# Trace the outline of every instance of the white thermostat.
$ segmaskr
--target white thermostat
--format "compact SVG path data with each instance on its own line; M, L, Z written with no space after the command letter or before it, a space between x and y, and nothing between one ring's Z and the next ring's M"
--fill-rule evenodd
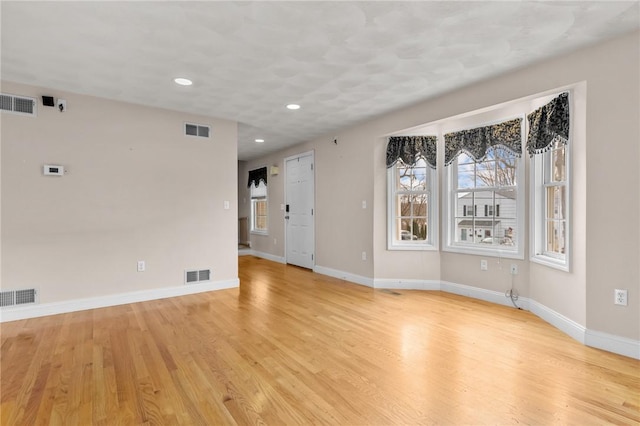
M64 174L64 166L58 165L44 165L44 175L63 176Z

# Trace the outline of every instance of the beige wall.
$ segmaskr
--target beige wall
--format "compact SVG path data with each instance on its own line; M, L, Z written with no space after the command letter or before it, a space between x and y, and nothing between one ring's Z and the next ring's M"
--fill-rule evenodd
M47 94L67 100L67 112L39 105L37 118L26 117L8 113L2 113L2 289L40 288L40 303L47 303L183 285L185 269L212 268L214 281L237 280L236 237L237 211L237 126L235 122L145 107L3 82L2 92L38 98ZM212 125L212 138L204 139L183 136L184 121ZM64 177L42 176L43 164L61 164L69 171ZM137 260L146 260L146 272L136 272ZM224 201L230 201L230 210L223 209Z
M630 35L472 85L425 102L271 156L249 162L255 166L276 163L294 151L316 150L316 236L317 265L375 279L407 279L442 280L501 292L510 286L509 270L503 263L518 263L520 272L515 281L517 289L526 296L590 330L608 333L636 340L640 339L640 227L638 198L640 175L637 165L640 135L637 121L640 115L639 80L639 32ZM384 159L386 135L468 112L577 84L586 89L586 98L578 96L574 105L585 110L586 122L574 121L573 184L572 200L574 205L572 271L566 272L549 268L529 261L527 234L526 260L489 260L490 272L479 274L479 256L442 252L400 252L386 250L386 169ZM629 289L629 307L613 306L613 292L616 287ZM366 246L374 252L367 262L360 261L360 253ZM361 210L361 200L372 199L373 209ZM275 229L270 238L283 238ZM330 141L338 137L337 147ZM267 252L276 253L270 246Z

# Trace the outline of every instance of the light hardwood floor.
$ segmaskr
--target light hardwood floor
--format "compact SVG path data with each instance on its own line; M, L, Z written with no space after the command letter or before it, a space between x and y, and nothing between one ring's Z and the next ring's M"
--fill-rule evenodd
M239 259L241 288L7 323L1 325L1 420L3 425L232 424L336 424L340 425L409 424L638 424L640 420L640 361L585 347L527 312L440 292L376 290L245 255Z

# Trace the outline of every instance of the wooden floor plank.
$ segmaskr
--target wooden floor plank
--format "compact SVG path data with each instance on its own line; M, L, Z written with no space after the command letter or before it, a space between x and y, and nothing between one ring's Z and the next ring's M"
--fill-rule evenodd
M606 424L636 425L640 423L640 361L583 346L530 313L442 292L399 290L388 292L355 285L298 268L243 255L239 260L240 288L0 324L0 419L2 425L59 424L63 425L164 424L244 425L249 424Z

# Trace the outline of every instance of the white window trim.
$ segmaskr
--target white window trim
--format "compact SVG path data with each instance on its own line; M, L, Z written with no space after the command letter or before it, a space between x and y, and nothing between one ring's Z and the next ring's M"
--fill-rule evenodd
M443 210L444 219L443 223L445 238L442 251L455 253L524 260L525 256L525 241L526 236L525 223L525 194L526 190L524 153L517 160L516 186L517 190L516 203L516 218L518 237L516 241L516 250L511 250L460 243L455 241L455 234L456 230L454 213L456 197L452 186L455 181L453 165L445 166L443 187L445 192L445 204ZM480 127L510 120L514 118L523 118L522 114L516 116L507 116L494 122L479 124L473 127ZM525 126L522 126L522 145L524 148L526 139ZM526 117L522 120L527 122Z
M570 130L569 143L565 146L566 174L565 188L566 194L566 228L565 255L562 259L544 251L546 226L545 222L546 218L545 211L546 206L544 202L545 196L544 192L546 188L542 168L545 154L536 155L532 158L530 166L530 180L531 184L530 199L530 261L549 267L571 273L572 231L572 151L573 118L570 122ZM572 94L570 91L570 109L571 105Z
M439 222L438 211L438 199L439 201L438 190L439 184L437 171L427 165L429 184L428 193L429 191L428 222L429 238L425 241L408 241L404 242L395 240L394 235L395 223L394 191L395 185L395 166L391 167L387 169L387 250L394 251L438 251Z

